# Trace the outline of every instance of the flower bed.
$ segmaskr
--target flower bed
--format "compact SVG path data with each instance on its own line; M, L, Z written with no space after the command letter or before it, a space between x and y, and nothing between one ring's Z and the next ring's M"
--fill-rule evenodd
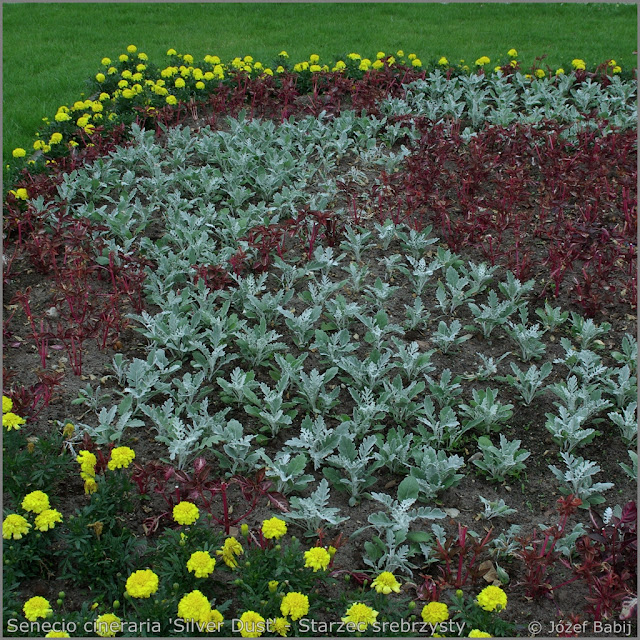
M527 636L535 619L550 633L587 620L582 632L630 633L635 594L637 347L635 340L637 194L634 81L610 60L591 73L576 59L571 74L537 67L522 75L513 50L492 73L482 57L471 71L441 58L426 66L414 56L379 54L367 63L356 53L324 66L317 57L291 65L283 52L271 69L247 58L224 65L212 55L201 66L171 50L163 71L132 47L95 77L96 98L61 109L34 146L37 156L14 151L13 183L5 201L5 393L3 400L5 503L5 633L42 636L46 622L71 635L366 635Z

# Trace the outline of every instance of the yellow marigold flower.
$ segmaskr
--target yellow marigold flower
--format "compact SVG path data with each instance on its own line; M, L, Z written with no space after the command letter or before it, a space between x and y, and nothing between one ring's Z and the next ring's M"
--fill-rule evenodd
M269 620L269 631L278 633L282 637L286 637L289 630L290 630L291 626L287 619L283 617L279 617L274 619Z
M109 67L107 66L111 65L111 61L110 58L106 57L101 60L101 65Z
M267 628L266 621L259 613L252 611L246 611L240 617L240 621L241 625L240 630L241 637L258 637L262 635Z
M311 54L313 55L310 55L309 60L310 63L315 64L320 60L319 55L315 54Z
M54 118L57 122L63 122L71 120L71 118L67 113L63 112L57 112Z
M84 481L84 488L85 494L92 494L97 492L98 487L97 482L92 478L86 478ZM76 142L74 145L74 141L70 141L70 145L75 146L78 144Z
M125 54L123 54L119 56L119 61L121 62L125 62L129 60L129 57Z
M201 623L206 623L210 621L211 611L210 603L207 597L199 590L194 590L187 594L179 601L178 608L178 616L186 621L192 620Z
M135 97L136 93L136 92L131 89L124 89L122 92L122 96L126 99L131 99Z
M76 123L77 125L82 128L89 124L89 117L87 116L83 116L77 119Z
M205 88L205 86L204 82L200 81L195 84L195 88L199 90L201 90Z
M278 539L285 535L287 531L286 523L282 520L276 517L271 518L262 522L262 534L267 539Z
M74 147L78 146L79 143L77 141L73 140L72 140L68 143L70 147Z
M490 63L490 59L487 56L483 56L481 57L475 61L476 66L483 66Z
M209 616L209 622L211 622L218 626L219 629L222 624L224 620L224 619L221 613L216 609L212 609Z
M408 55L408 59L411 60L413 60L417 58L417 55L414 53L412 53Z
M366 59L364 59L360 61L359 70L366 71L368 70L371 65L371 64L370 60Z
M477 597L477 602L480 607L487 611L501 610L506 608L507 604L507 597L505 592L499 587L490 585L484 588Z
M327 550L321 547L314 547L304 553L305 563L305 567L312 568L314 572L326 569L331 559Z
M584 60L580 59L573 59L571 65L572 63L573 68L577 70L584 70L586 69L586 65Z
M118 468L128 468L128 467L135 457L135 453L131 448L124 446L113 448L108 466L108 470L114 470Z
M482 638L493 637L489 633L476 629L472 629L468 637L473 638Z
M376 58L379 60L385 57L386 54L384 52L380 51L378 53L377 51Z
M122 630L121 618L111 613L101 614L96 620L95 625L95 631L98 636L103 637L115 637L116 634Z
M10 514L3 520L3 539L21 539L23 535L27 534L31 526L25 518L18 514Z
M334 546L330 545L328 548L328 552L331 559L332 559L337 551L337 550Z
M27 154L26 153L25 149L21 148L14 148L12 152L12 156L15 158L19 158L23 157ZM4 405L4 400L5 396L3 396L3 413L5 412Z
M508 56L513 57L517 57L518 53L514 48L511 48L507 53Z
M265 68L264 70L264 74L266 75L273 76L273 72L271 68Z
M76 460L81 465L81 477L85 479L89 477L95 477L95 467L97 463L97 459L95 455L87 450L80 450L77 455Z
M415 67L421 67L422 65L421 61L417 58L416 58L412 60L412 66Z
M141 52L139 53L138 54L138 59L145 61L149 60L148 59L147 53Z
M340 60L336 62L336 63L332 70L335 71L341 71L345 69L346 68L346 64L344 61Z
M290 592L282 598L280 610L283 616L290 616L292 620L296 621L306 615L309 611L309 601L307 596L298 592Z
M494 66L494 72L498 73L499 72L501 71L501 67L500 66L496 66L495 68Z
M101 102L97 101L93 101L91 104L91 110L95 113L103 112L104 108Z
M165 100L166 100L166 103L170 105L176 105L177 103L177 99L176 97L172 95L168 95Z
M24 603L23 610L26 619L32 622L37 620L39 618L45 618L52 614L53 612L49 601L42 597L38 596L31 598Z
M346 611L346 615L342 619L343 622L351 623L355 624L358 631L363 631L370 625L375 624L378 612L363 603L356 602Z
M302 67L301 63L296 63L293 68L294 72L298 73L302 71Z
M516 60L511 60L510 62L510 66L514 68L516 68L518 64L518 61Z
M541 69L537 69L535 72L535 76L540 79L546 77L546 75L545 71Z
M174 84L176 88L184 88L186 83L185 84L185 80L181 77L175 80Z
M2 413L4 414L12 411L13 407L13 402L9 397L2 395ZM14 152L14 157L22 157L27 153L22 150L24 153L21 155L15 155L15 149Z
M347 57L352 60L361 60L361 56L359 54L355 53L349 53Z
M384 67L384 63L379 59L377 59L377 60L373 62L372 67L374 69L379 70L379 69Z
M402 50L398 50L396 54L399 57L404 57L404 51Z
M612 71L614 74L618 74L622 72L621 66L617 65L613 67Z
M58 511L54 509L46 509L36 517L34 523L36 529L43 532L54 528L57 522L62 522L62 514Z
M426 623L436 624L445 621L449 619L449 612L446 604L438 602L432 602L423 607L421 614L423 621Z
M50 508L49 498L45 492L37 490L26 495L22 501L21 506L26 511L38 514Z
M115 67L109 67L107 70L107 74L109 75L113 75L117 73L117 68Z
M127 79L131 79L133 74L132 73L130 70L124 70L121 75L121 77Z
M134 73L131 78L134 82L138 82L142 81L143 77L142 73Z
M173 517L175 521L182 525L192 525L199 517L199 511L196 505L187 501L182 501L173 507Z
M276 580L272 580L268 582L268 589L270 593L275 593L279 584L280 583Z
M371 588L375 588L377 593L390 594L391 592L398 593L400 592L400 584L391 572L385 571L380 574L371 584Z
M2 425L7 431L20 429L20 425L25 424L26 420L13 412L3 413L2 420ZM20 188L12 192L17 199L27 200L28 196L27 190L24 188Z
M233 569L239 566L235 558L235 557L244 553L244 551L240 543L233 537L228 537L224 543L222 549L216 551L216 555L220 555L227 566Z
M207 578L214 570L216 562L207 551L195 551L190 557L187 563L188 571L194 573L196 578Z
M43 637L48 638L67 638L71 637L67 632L61 631L50 631Z
M126 593L135 598L148 598L158 590L159 582L158 576L152 571L148 569L135 571L127 580L126 585Z
M127 80L125 79L123 79L118 82L118 87L122 89L123 89L129 86L129 84Z
M138 48L134 45L132 44L128 46L127 47L127 52L131 54L132 54L136 53L137 49Z
M524 74L524 77L527 79L531 79L532 77L532 75L530 74Z
M449 63L448 59L444 56L439 59L438 64L443 66L447 66Z
M142 64L138 64L136 67L136 71L139 73L141 73L146 70L146 65Z
M387 63L390 67L391 66L395 63L396 60L394 56L391 56L387 58Z
M55 132L51 135L49 143L51 145L55 144L59 144L63 139L63 135L59 132Z
M323 71L321 66L316 64L312 64L309 69L312 73Z
M288 58L289 56L287 52L283 50L278 55L283 57Z
M99 100L102 102L107 100L111 98L110 97L108 93L102 92L99 96Z
M166 55L169 56L173 56L177 55L177 53L175 49L171 48L167 51Z
M279 65L276 69L276 73L283 73L285 70L283 66Z
M39 139L34 141L33 146L34 150L42 150L46 143L42 140Z

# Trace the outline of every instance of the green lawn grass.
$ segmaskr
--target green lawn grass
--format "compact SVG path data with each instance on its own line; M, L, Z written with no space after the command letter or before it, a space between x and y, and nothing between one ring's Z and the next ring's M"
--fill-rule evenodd
M495 60L514 46L525 66L542 54L551 66L567 65L572 58L583 58L590 67L612 57L626 68L636 65L637 13L636 4L415 4L411 3L305 4L218 4L160 3L156 4L30 3L3 5L3 158L7 158L15 146L30 147L43 116L52 117L59 105L76 101L86 89L86 79L98 72L102 56L116 57L132 42L161 65L169 46L200 60L207 54L218 55L226 62L237 55L250 55L266 64L284 48L295 62L315 53L330 61L353 50L369 57L381 50L389 53L401 48L407 53L414 52L424 61L443 55L456 62L462 59L472 62L483 54Z

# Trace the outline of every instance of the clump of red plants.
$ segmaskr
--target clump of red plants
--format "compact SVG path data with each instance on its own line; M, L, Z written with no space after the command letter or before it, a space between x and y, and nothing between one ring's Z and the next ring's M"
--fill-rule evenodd
M633 307L637 305L636 255L637 245L637 135L633 130L602 134L600 123L597 130L580 132L573 141L566 137L569 126L547 121L543 127L516 125L505 127L489 126L465 143L461 138L461 123L439 124L424 121L419 124L421 138L406 161L403 171L392 175L381 174L381 185L361 197L376 202L379 219L406 219L416 226L433 225L435 231L455 251L471 246L482 252L489 262L510 268L520 280L534 276L547 294L568 297L579 304L587 315L593 316L614 301L625 301Z

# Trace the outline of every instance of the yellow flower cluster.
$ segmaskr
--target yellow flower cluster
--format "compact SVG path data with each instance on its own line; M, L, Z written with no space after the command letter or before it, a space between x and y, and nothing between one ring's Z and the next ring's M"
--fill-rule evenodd
M195 551L190 557L187 563L187 568L189 572L193 572L196 578L207 578L214 570L216 562L207 551Z
M283 616L289 616L295 621L307 615L309 611L309 600L307 596L298 592L289 592L282 600L280 609Z
M96 634L101 637L115 637L116 634L122 630L122 623L120 618L114 614L110 613L100 615L96 620L95 625Z
M33 491L25 496L21 504L22 508L26 511L38 514L50 508L49 498L46 493L39 491Z
M286 534L287 530L286 522L276 517L271 518L263 521L262 528L262 533L265 539L279 539Z
M489 633L476 629L472 629L468 637L471 638L488 638L493 637Z
M372 582L371 587L375 589L377 593L382 593L387 595L393 592L398 594L400 591L400 584L391 572L386 571L382 573Z
M39 618L46 618L53 613L51 606L48 600L39 596L35 596L26 601L23 607L23 611L26 619L32 622L36 621Z
M3 427L8 431L15 430L19 430L21 425L25 423L25 419L12 412L13 406L13 402L9 397L2 395L2 419ZM27 200L27 189L22 188L15 191L11 190L10 192L18 199Z
M21 539L23 535L27 534L31 526L27 520L22 516L18 514L10 514L3 520L3 539Z
M233 537L228 537L224 543L222 549L216 551L217 555L221 556L226 565L231 569L235 569L238 565L236 558L236 556L242 555L244 551L240 543Z
M148 598L158 590L159 582L158 576L152 570L147 569L135 571L127 580L125 589L128 595L135 598Z
M449 611L446 604L434 601L423 607L421 614L422 618L425 623L437 624L445 621L449 619Z
M95 493L97 490L97 484L95 478L96 474L95 469L97 462L96 455L87 450L80 450L77 455L76 460L80 465L81 471L80 475L84 482L84 489L86 494Z
M483 589L477 597L477 604L483 609L487 611L501 610L506 608L507 604L507 597L505 592L499 587L490 585Z
M305 563L305 567L312 568L314 572L321 570L325 570L331 561L331 557L328 551L321 547L315 547L304 553Z
M192 621L201 624L207 625L213 623L219 629L223 621L223 617L217 609L211 609L211 604L204 594L198 590L194 590L182 597L178 605L178 616L187 622Z
M240 617L240 621L241 625L240 630L241 637L258 637L263 634L267 627L267 622L259 613L252 611L245 611Z
M111 452L111 458L107 466L109 470L114 470L120 468L128 468L128 467L135 457L135 453L131 448L124 446L114 448Z
M176 522L181 525L190 525L196 522L199 517L199 508L194 504L187 501L182 501L173 507L173 517Z
M373 625L376 621L378 614L378 612L363 603L356 602L346 611L346 615L342 617L342 621L356 625L357 631L361 632L365 630L369 625Z

